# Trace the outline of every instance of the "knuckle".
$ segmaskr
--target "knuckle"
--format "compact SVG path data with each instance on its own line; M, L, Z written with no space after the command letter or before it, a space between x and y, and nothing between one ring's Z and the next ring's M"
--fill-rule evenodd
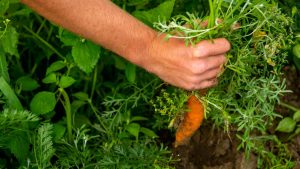
M207 66L203 61L199 61L199 62L194 61L189 67L190 71L193 75L202 73L203 72L206 70Z
M209 43L205 40L204 40L199 43L197 45L194 52L194 57L204 57L209 56L209 52L210 52L208 48L207 47L207 43Z
M199 49L200 53L201 51L201 56L206 57L204 56L209 56L209 52L210 53L208 48L203 45L201 45Z

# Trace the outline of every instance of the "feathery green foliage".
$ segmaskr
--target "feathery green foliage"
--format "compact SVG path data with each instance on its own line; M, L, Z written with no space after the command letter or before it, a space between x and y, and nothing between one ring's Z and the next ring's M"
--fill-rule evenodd
M51 166L51 164L50 160L54 154L55 150L53 147L52 135L53 131L53 125L48 123L44 123L46 124L42 124L38 129L36 137L33 145L34 157L34 161L32 165L32 166L36 166L38 169L42 169L47 168Z

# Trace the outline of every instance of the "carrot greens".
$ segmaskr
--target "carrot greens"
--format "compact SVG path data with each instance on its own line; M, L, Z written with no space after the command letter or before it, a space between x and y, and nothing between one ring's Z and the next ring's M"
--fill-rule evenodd
M293 21L289 17L282 13L277 3L269 0L263 1L257 1L241 0L235 1L209 0L209 14L205 15L199 15L191 13L175 16L169 21L158 22L153 26L163 33L168 34L168 38L177 38L185 40L187 45L193 45L202 40L224 37L230 41L232 48L227 55L228 62L225 66L225 70L219 78L219 84L215 87L208 89L206 96L199 96L203 102L207 104L206 109L206 115L208 120L212 120L216 126L223 127L228 133L232 130L236 130L237 136L241 140L239 148L244 149L248 155L252 151L257 152L262 159L259 168L267 168L274 165L268 158L262 154L262 149L267 149L261 146L259 151L256 144L263 144L266 142L263 138L268 136L267 129L271 127L274 119L280 115L275 112L274 108L279 99L284 93L288 92L285 88L285 80L282 79L282 68L287 62L286 58L287 54L286 46L291 46L293 35L290 27ZM207 27L200 26L203 22L208 22ZM284 161L276 165L284 166ZM180 96L185 97L186 93ZM276 139L270 136L271 140ZM287 159L290 153L287 153Z

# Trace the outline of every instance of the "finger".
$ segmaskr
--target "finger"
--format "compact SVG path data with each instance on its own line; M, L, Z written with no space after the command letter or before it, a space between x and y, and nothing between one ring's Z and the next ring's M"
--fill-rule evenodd
M230 43L224 38L218 38L220 39L208 40L204 40L200 42L193 47L192 46L193 53L193 57L205 57L218 55L223 54L230 50Z
M208 26L208 20L204 20L204 21L199 23L202 28L204 28Z
M201 77L201 75L199 76L198 74L198 79L199 83L206 80L215 79L218 77L222 70L222 68L218 67L203 73Z
M198 58L191 61L192 63L188 65L189 67L189 71L196 75L199 75L204 74L204 73L213 69L219 69L226 63L226 59L225 55L220 55L216 56L212 56L204 58Z
M203 89L213 87L217 85L218 83L217 79L215 78L213 79L207 80L200 82L198 86L196 87L199 89Z

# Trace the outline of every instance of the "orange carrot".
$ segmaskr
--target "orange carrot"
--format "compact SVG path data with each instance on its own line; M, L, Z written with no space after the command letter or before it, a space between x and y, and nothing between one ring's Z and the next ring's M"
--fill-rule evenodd
M204 118L204 112L205 110L203 105L198 99L196 96L192 95L188 100L188 107L189 111L184 114L184 118L180 124L176 132L176 134L175 147L186 144L197 130L200 126Z

